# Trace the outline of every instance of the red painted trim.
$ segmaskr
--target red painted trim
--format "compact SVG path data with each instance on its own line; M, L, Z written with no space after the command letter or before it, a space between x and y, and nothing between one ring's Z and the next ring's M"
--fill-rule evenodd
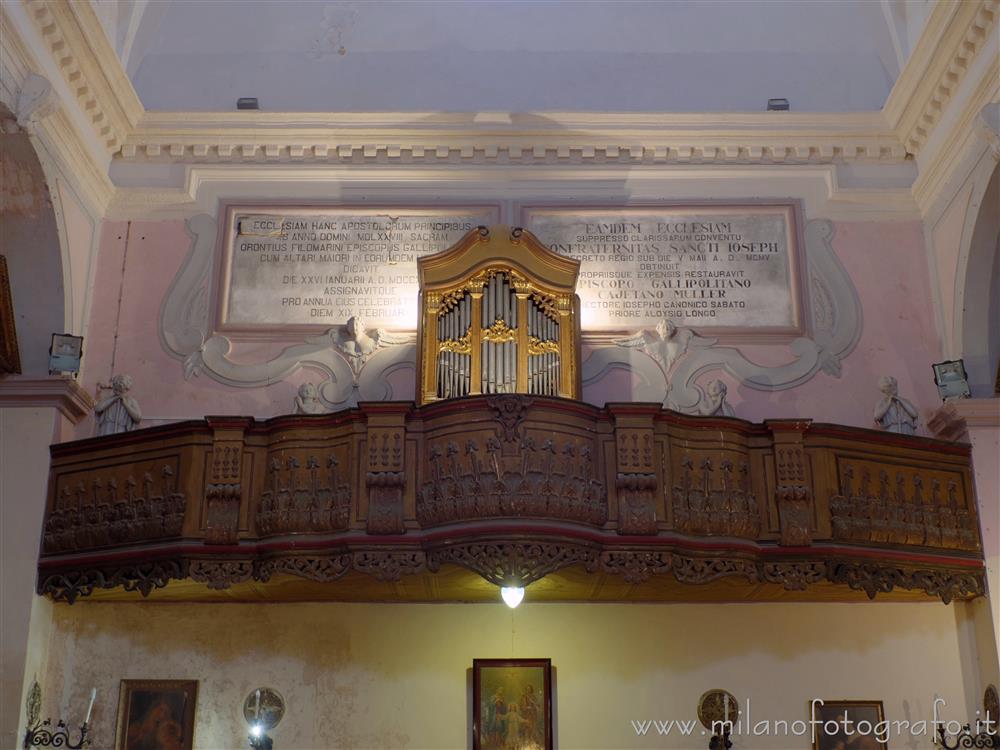
M257 422L246 432L253 435L267 434L274 431L304 427L325 427L330 428L352 423L363 423L365 419L364 413L356 407L352 407L327 414L319 415L307 415L297 414L281 415Z
M114 435L92 437L50 445L50 454L52 458L59 458L87 450L116 448L145 442L151 438L163 439L181 436L212 435L212 430L205 420L186 420L184 421L151 427Z
M963 456L971 456L971 445L922 436L905 436L879 430L826 423L814 423L809 431L810 436L841 438L873 444L884 445L905 448L914 448L923 449L932 448L942 453Z
M214 429L239 429L256 436L277 430L304 427L336 427L344 424L364 422L367 414L401 414L414 421L465 412L470 409L488 410L487 396L478 395L432 402L418 407L411 401L365 402L360 406L323 415L282 415L259 421L246 416L210 416L203 420L190 420L109 436L86 438L50 446L51 457L58 458L96 448L112 449L142 442L148 439L163 439L181 436L210 435ZM582 401L554 397L529 396L537 407L598 421L614 421L616 416L651 416L654 421L700 430L736 430L747 436L763 436L787 430L803 431L811 437L839 438L863 443L925 450L930 448L947 455L970 457L971 445L920 436L903 436L872 429L813 422L803 419L767 420L762 424L729 417L700 417L671 411L653 402L608 403L602 409Z

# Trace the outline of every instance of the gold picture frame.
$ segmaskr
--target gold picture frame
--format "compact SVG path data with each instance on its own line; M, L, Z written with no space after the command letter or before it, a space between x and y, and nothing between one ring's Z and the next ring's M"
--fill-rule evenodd
M21 368L14 313L11 284L5 256L0 254L0 374L21 374Z
M198 681L188 680L121 680L115 750L140 750L144 748L161 748L165 750L192 750Z
M505 750L509 748L530 748L534 750L553 750L551 659L473 659L473 750Z
M887 724L885 723L883 702L878 700L837 700L810 703L811 719L816 719L813 750L888 750ZM834 723L839 727L836 732L829 731Z

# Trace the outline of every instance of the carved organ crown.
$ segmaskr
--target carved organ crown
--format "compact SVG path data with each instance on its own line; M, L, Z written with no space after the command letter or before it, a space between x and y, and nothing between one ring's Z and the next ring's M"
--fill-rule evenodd
M552 253L527 231L500 226L473 230L449 250L417 260L421 297L420 354L418 393L421 402L481 394L520 393L579 398L579 300L575 293L580 262Z

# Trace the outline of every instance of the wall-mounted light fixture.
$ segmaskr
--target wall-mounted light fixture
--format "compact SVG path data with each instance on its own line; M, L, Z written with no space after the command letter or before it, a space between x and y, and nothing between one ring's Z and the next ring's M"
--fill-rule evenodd
M790 108L789 101L785 98L770 98L767 102L767 111L788 111Z
M967 398L971 396L971 391L967 381L967 375L962 358L933 364L934 378L940 395L943 401L949 401L962 398Z
M257 97L239 97L237 100L237 110L259 110L259 103Z
M79 373L82 357L83 337L66 333L58 334L53 332L49 352L49 374L71 374L75 377Z
M737 700L733 694L725 690L719 689L705 691L699 699L697 706L697 713L700 723L712 734L708 746L710 750L731 750L733 744L730 738L734 726L739 719L739 708Z
M275 689L264 687L253 690L245 699L243 709L244 716L249 726L249 745L252 750L273 750L273 740L268 736L267 732L277 726L285 713L285 704L281 695Z
M504 602L512 609L517 607L523 599L525 591L524 587L520 586L503 586L501 589L501 595Z
M36 680L30 689L26 703L28 725L22 748L26 750L33 748L56 747L71 750L79 750L90 746L90 739L88 735L88 726L96 696L96 688L91 689L90 700L83 724L79 728L80 736L76 743L70 741L70 729L62 718L53 727L50 719L39 721L41 702L41 690Z

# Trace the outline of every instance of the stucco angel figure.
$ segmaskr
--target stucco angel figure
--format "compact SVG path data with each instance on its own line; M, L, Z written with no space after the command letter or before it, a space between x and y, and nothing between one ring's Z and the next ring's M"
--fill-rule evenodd
M698 406L699 414L709 416L717 416L734 417L736 416L734 408L726 401L727 391L727 387L725 383L718 379L714 379L707 384L705 391L705 396Z
M361 369L370 356L374 354L381 347L413 343L416 338L410 334L400 334L390 333L381 328L373 329L367 329L363 320L360 316L351 316L340 333L335 343L336 348L347 357L355 374Z
M94 408L96 423L96 436L116 434L136 429L141 420L141 410L137 401L127 394L134 383L131 376L122 374L113 376L109 385L98 384L99 390L112 390L112 395L98 401Z
M911 402L898 396L898 382L893 376L884 376L879 379L879 388L883 394L883 398L879 400L874 411L874 421L883 429L890 432L908 435L915 435L918 416L918 411Z
M294 400L294 414L325 414L330 412L320 399L317 387L310 381L299 386L297 394Z
M699 346L712 346L716 340L699 336L689 328L679 328L670 318L663 318L657 324L655 330L643 330L627 338L613 340L614 344L627 348L639 348L660 365L665 373L668 373L674 364L685 355L692 344Z

